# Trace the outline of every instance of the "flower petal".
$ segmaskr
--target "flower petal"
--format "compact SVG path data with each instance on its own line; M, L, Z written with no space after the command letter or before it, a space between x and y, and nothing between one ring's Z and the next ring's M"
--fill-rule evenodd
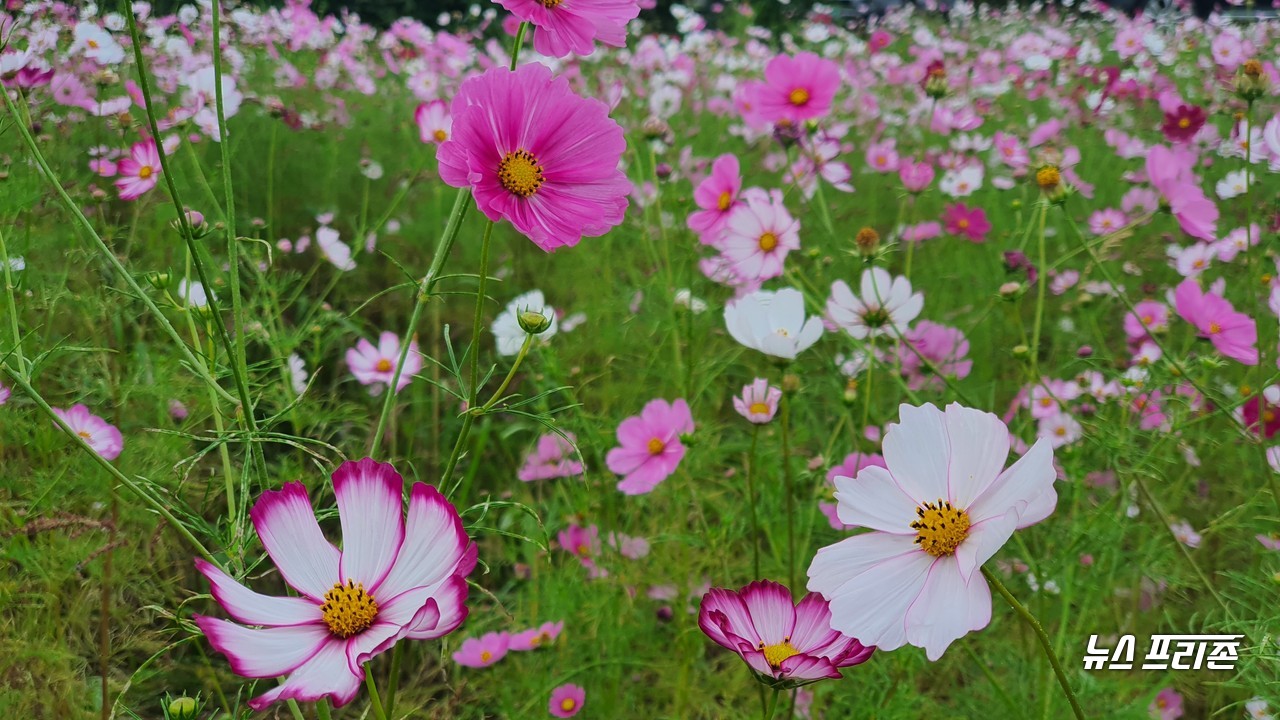
M1056 472L1053 466L1053 449L1048 439L1039 439L1027 452L1005 471L973 501L968 510L971 519L975 524L989 518L1003 516L1009 509L1015 509L1019 515L1018 528L1026 527L1039 522L1048 516L1056 506L1057 495L1053 485L1056 478Z
M326 643L309 660L293 671L284 683L262 695L252 699L247 703L252 709L260 711L277 701L291 699L303 702L314 702L326 697L330 699L334 706L341 706L351 701L356 695L363 680L363 672L353 675L348 666L345 643L335 640Z
M402 545L393 565L380 587L380 592L391 596L398 595L412 588L435 585L447 576L454 573L466 551L469 541L456 510L435 488L424 483L415 483L411 489L408 512Z
M264 492L251 511L251 519L264 546L288 584L318 602L323 602L323 596L339 581L340 552L325 539L316 520L304 485L299 482L289 482L278 491Z
M209 580L213 597L235 620L246 624L276 626L299 625L321 621L322 617L319 604L300 597L279 597L262 595L244 586L215 566L198 558L195 563L198 570Z
M290 673L308 661L333 637L327 626L322 623L259 629L247 628L225 620L195 614L193 619L216 650L226 656L234 672L244 677L257 678L275 677Z
M916 535L911 525L916 519L917 504L899 485L889 470L875 466L862 468L855 479L839 476L835 479L838 518L844 525L866 527L888 533L903 535Z
M395 562L405 537L402 494L404 478L390 465L366 458L356 462L344 462L332 476L343 536L343 548L340 565L340 580L353 580L363 583L370 594L375 594Z
M406 637L414 639L435 639L451 633L464 622L468 614L466 603L469 590L466 580L462 575L454 575L446 579L432 590L431 596L436 605L436 612L434 616L427 614L417 617L407 627Z
M919 504L946 498L950 443L946 430L944 413L931 404L915 407L903 404L899 407L900 421L886 432L883 443L883 456L889 470L903 491Z
M1008 457L1010 443L1007 426L993 414L963 407L953 402L945 410L945 425L950 444L948 472L948 499L960 508L967 508L973 500L995 481L1000 474Z
M785 659L779 666L780 675L791 679L804 680L814 680L828 678L833 679L840 678L841 674L827 658L800 654Z
M972 631L981 629L989 623L991 614L991 597L985 578L975 575L967 583L961 575L958 564L954 558L941 558L932 565L919 596L907 612L906 621L907 641L913 645L925 648L929 660L936 661L953 641Z
M760 640L768 645L784 642L785 638L791 635L796 623L795 606L790 591L779 583L767 581L755 581L743 588L740 595Z

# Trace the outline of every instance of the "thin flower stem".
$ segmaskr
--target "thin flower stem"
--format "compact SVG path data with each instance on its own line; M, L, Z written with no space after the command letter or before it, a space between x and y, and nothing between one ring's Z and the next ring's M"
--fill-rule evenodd
M102 256L142 303L178 348L188 366L206 383L213 387L222 399L234 404L240 402L216 381L204 367L203 363L194 355L165 315L124 266L116 255L105 243L75 202L66 191L48 164L8 93L1 93L9 110L18 120L15 125L45 178L76 221L87 233Z
M221 569L222 566L194 535L170 511L167 507L149 494L134 480L125 475L91 447L55 413L48 403L22 375L4 363L0 368L41 410L54 423L81 449L87 453L117 481L167 521L192 547L202 558Z
M796 565L794 519L795 514L794 481L791 467L790 436L790 425L791 395L784 389L781 412L781 437L783 457L782 461L784 477L785 501L787 520L788 568L789 589L794 594L796 586Z
M1045 234L1049 204L1047 200L1041 200L1041 210L1038 225L1038 260L1040 271L1037 280L1037 291L1030 358L1032 378L1039 378L1038 366L1039 360L1042 327L1047 294L1048 279L1046 270L1047 264L1047 246Z
M767 706L763 716L764 720L772 720L775 718L777 709L779 705L779 701L781 693L778 689L773 689Z
M501 398L511 382L526 356L530 348L535 337L533 334L526 334L526 337L510 369L499 387L485 404L480 409L481 414L486 413L494 407Z
M12 336L12 346L10 350L17 362L19 368L23 374L29 376L29 370L22 352L21 341L21 334L18 321L18 309L14 292L17 288L13 281L11 261L4 240L2 231L0 231L0 267L3 271L3 280L6 298L8 303L7 312L10 322L10 329Z
M996 575L984 566L981 569L984 576L988 581L1013 609L1033 630L1057 678L1059 684L1077 720L1084 720L1085 716L1062 668L1061 664L1054 651L1050 639L1042 626L1032 613L1016 599L1000 581Z
M395 388L398 384L421 314L430 297L459 232L463 218L470 207L471 190L462 188L457 195L443 234L438 244L430 267L418 287L418 297L405 333L401 339L400 353L387 394L384 400L377 427L369 451L370 456L376 456L379 452L396 393Z
M373 673L366 663L364 670L366 687L370 696L371 706L374 717L378 720L387 720L387 716L380 699Z
M468 412L476 407L480 388L479 365L480 348L484 315L484 307L491 249L491 236L495 222L489 221L486 225L482 238L481 257L472 330L472 346L469 361L469 391Z
M757 454L760 425L753 425L752 439L748 462L746 476L751 525L751 539L753 562L753 580L761 579L760 567L759 529L757 501L754 478L757 462Z
M327 698L321 698L316 704L316 710L319 720L331 720L331 712ZM390 702L390 696L387 701ZM396 647L400 647L398 643Z

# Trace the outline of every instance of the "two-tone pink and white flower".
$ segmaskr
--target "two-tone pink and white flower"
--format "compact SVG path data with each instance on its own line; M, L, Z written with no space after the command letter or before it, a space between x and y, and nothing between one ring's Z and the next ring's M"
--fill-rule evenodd
M215 650L226 656L236 674L252 678L288 677L284 682L248 702L255 711L281 700L316 701L326 697L338 706L353 700L364 678L364 664L402 639L435 639L455 630L466 617L467 577L476 564L476 548L465 532L456 509L434 488L420 482L412 485L406 518L403 500L403 479L391 465L368 459L342 464L332 476L343 540L341 551L323 536L303 483L291 481L280 490L264 492L251 511L252 522L270 558L298 596L272 597L254 592L209 562L197 559L196 566L210 582L213 596L237 623L197 614L194 619Z

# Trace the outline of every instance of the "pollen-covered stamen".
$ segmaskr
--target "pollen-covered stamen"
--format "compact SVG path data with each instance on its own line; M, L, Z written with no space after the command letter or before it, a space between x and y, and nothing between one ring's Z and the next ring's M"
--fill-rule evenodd
M1036 174L1036 180L1038 185L1044 189L1052 189L1057 187L1061 182L1061 174L1059 168L1053 165L1049 165L1039 169Z
M383 358L378 360L375 366L376 371L383 373L390 372L393 368L393 364L389 359Z
M936 557L950 556L967 536L970 526L970 520L967 512L940 498L934 503L927 502L916 509L918 519L909 526L917 532L916 543L926 552Z
M767 414L769 411L769 407L766 403L757 401L751 404L748 409L750 414Z
M448 138L448 134L445 130L441 129L434 130L433 137L439 142L445 142Z
M784 660L801 653L790 642L790 637L788 636L780 643L770 645L760 642L758 650L763 653L766 661L773 668L778 669Z
M665 443L661 438L654 437L649 440L647 447L650 454L655 455L662 453L665 448Z
M144 165L139 169L138 173L138 177L142 179L148 179L153 175L153 171L152 167L148 165Z
M723 191L719 196L717 202L717 207L719 211L726 211L731 207L733 199L731 193L727 191Z
M796 106L803 106L809 102L811 96L808 90L804 88L794 88L789 94L788 99L790 103Z
M775 233L769 232L765 232L759 238L758 243L760 250L764 252L769 252L776 248L778 244L778 239Z
M1221 325L1218 322L1214 321L1209 324L1209 334L1217 334L1221 333L1222 329Z
M530 197L540 189L544 182L543 168L532 154L524 150L517 150L505 154L499 166L498 173L499 182L505 189L518 196L524 198Z
M549 9L553 9L557 7L562 4L563 0L538 0L545 8Z
M362 584L349 579L346 584L338 583L324 596L325 602L321 605L322 617L333 634L343 638L349 638L364 631L372 625L377 616L379 608L373 597L366 592Z

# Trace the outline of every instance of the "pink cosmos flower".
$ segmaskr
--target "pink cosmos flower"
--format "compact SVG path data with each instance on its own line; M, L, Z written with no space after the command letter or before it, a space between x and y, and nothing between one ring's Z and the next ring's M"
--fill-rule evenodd
M361 384L389 386L395 375L395 368L400 356L400 341L398 336L391 332L382 332L376 347L366 339L360 339L356 346L346 352L346 361L351 372ZM413 376L423 368L423 360L416 341L411 341L408 355L396 386L397 393L409 384Z
M1128 221L1123 212L1114 208L1107 208L1093 212L1088 219L1089 230L1096 235L1105 235L1113 232L1124 226Z
M1126 336L1132 341L1137 341L1148 337L1151 332L1161 333L1168 329L1169 307L1162 302L1151 300L1143 300L1134 305L1135 312L1127 313L1123 321L1123 325Z
M585 690L580 686L572 684L564 684L554 689L551 694L548 708L551 715L557 718L567 718L575 716L581 709L585 701Z
M210 581L213 596L237 623L196 614L194 620L216 650L227 657L235 673L252 678L289 677L249 703L256 711L280 700L316 701L326 697L341 706L354 698L364 678L364 664L402 639L436 639L454 630L466 619L467 576L474 567L478 553L465 532L455 508L434 488L420 482L411 486L407 520L403 508L403 479L391 465L369 459L341 464L332 477L344 543L341 551L326 540L317 522L303 483L287 482L281 490L264 492L250 513L264 547L284 579L300 596L274 597L257 594L208 562L196 560L197 569Z
M938 237L942 232L942 227L940 223L931 221L903 227L900 234L903 242L918 243Z
M766 122L781 124L799 124L807 120L823 117L830 111L834 97L840 86L839 68L835 63L810 52L801 52L793 56L777 55L765 66L765 82L757 87L754 99L755 108Z
M830 600L833 629L888 651L909 644L925 648L929 659L936 661L953 641L990 623L991 593L979 570L1017 530L1039 522L1051 514L1057 502L1052 448L1041 439L1007 470L1003 469L1010 448L1009 429L995 415L951 404L945 412L930 404L919 407L900 405L900 423L889 426L882 445L887 468L865 467L856 478L836 477L838 518L843 522L871 529L818 551L808 570L809 588Z
M956 203L947 206L942 218L946 230L949 234L967 237L971 242L980 243L985 242L987 234L992 228L983 209L976 207L971 208L962 203Z
M781 389L770 386L766 378L756 378L752 383L744 387L741 395L733 397L733 402L736 412L753 424L767 424L773 419L778 409L778 403L782 396Z
M904 160L898 166L899 177L905 189L912 193L920 193L929 187L936 175L932 165L927 162L916 162L912 160Z
M56 408L52 410L65 424L100 456L109 461L115 460L123 450L123 437L118 429L98 416L92 414L84 404L77 404L66 410ZM9 392L5 390L3 399L7 399Z
M1184 232L1193 237L1210 242L1215 241L1216 223L1219 213L1216 205L1207 198L1193 177L1191 166L1195 159L1193 155L1184 150L1175 151L1160 145L1155 145L1147 152L1146 171L1149 180L1164 198L1170 210L1178 221Z
M909 388L916 390L931 384L938 387L943 384L938 375L963 379L970 374L974 362L967 358L970 343L960 329L922 320L903 335L904 344L899 347L898 356L903 373L907 375Z
M11 395L11 390L2 383L0 383L0 405L6 404Z
M903 170L906 164L900 165L900 159L896 147L896 140L891 139L869 144L865 154L867 164L876 172L887 173ZM930 171L933 169L926 165ZM914 162L911 169L914 170Z
M505 657L509 649L510 635L505 632L490 632L479 638L469 638L463 641L458 651L453 653L452 658L455 662L466 667L479 668L489 667Z
M527 456L524 464L518 472L518 479L524 482L561 478L574 477L582 474L583 470L582 464L574 458L574 444L576 437L570 432L567 439L555 433L547 433L538 438L535 450Z
M713 588L703 596L699 610L699 628L716 643L737 653L767 684L790 688L828 678L841 678L840 669L865 662L876 650L833 629L830 624L831 616L827 601L815 592L808 593L797 605L787 587L772 581L755 581L736 592L721 588Z
M492 221L507 219L523 234L548 253L559 247L576 245L583 236L601 236L623 220L632 186L618 165L626 144L621 128L609 116L605 103L575 95L565 78L553 78L549 67L532 62L512 72L499 66L464 81L452 102L453 136L438 148L440 176L449 186L472 188L479 210ZM520 4L542 5L535 0L520 0Z
M535 28L533 39L534 50L549 57L564 57L572 53L584 56L591 55L595 49L595 41L614 47L625 47L627 24L638 16L640 8L636 0L497 0L497 2L520 19L531 23Z
M517 633L510 636L509 645L509 651L530 651L545 647L555 642L558 637L564 629L564 621L544 623L540 626Z
M133 200L155 187L161 172L159 151L153 138L132 145L129 157L120 159L116 168L119 177L114 184L118 188L120 200Z
M826 475L826 479L829 486L829 498L834 499L835 484L838 477L855 478L863 468L873 466L886 467L883 457L878 454L854 452L846 456L842 463L829 469ZM838 530L851 530L857 526L847 525L839 520L836 503L820 502L819 509L827 518L832 528Z
M689 407L683 398L670 403L662 399L655 399L646 404L640 415L627 418L617 428L617 438L620 444L606 454L606 464L610 471L625 477L617 485L618 490L628 495L647 494L675 471L686 451L679 436L694 432L694 425Z
M1182 696L1172 687L1167 687L1160 690L1152 701L1149 707L1150 716L1156 720L1177 720L1182 717L1184 713Z
M734 209L742 205L739 195L742 188L742 180L739 162L736 156L731 154L724 154L717 158L712 165L711 174L694 190L694 201L701 210L691 213L687 220L687 227L698 233L703 244L714 245L718 243L722 231Z
M745 195L745 203L732 211L724 227L719 245L724 256L731 261L733 271L744 280L758 282L782 276L787 253L800 248L799 233L800 223L791 216L782 201L781 193L775 190L771 193L750 193Z
M421 142L439 145L447 141L450 137L452 122L448 106L443 100L435 100L420 104L415 110L415 121L419 129Z
M1246 365L1256 365L1260 361L1257 346L1257 330L1255 321L1246 314L1235 311L1231 303L1212 291L1204 292L1195 280L1188 278L1178 285L1175 292L1175 306L1179 315L1197 328L1203 336L1207 337L1219 352Z

